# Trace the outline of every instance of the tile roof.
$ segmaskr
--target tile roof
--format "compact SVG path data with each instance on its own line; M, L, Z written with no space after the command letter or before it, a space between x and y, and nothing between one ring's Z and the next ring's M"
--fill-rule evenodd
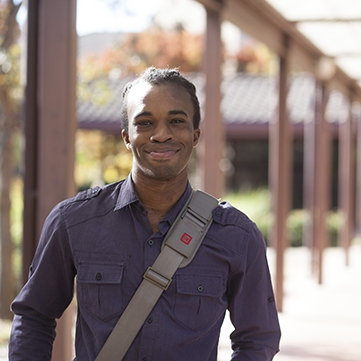
M221 111L225 125L230 128L252 127L267 126L275 114L277 103L277 83L275 78L244 73L239 73L233 76L225 78L221 85L222 96ZM77 112L79 128L88 129L97 129L112 132L119 132L120 126L121 95L125 84L133 78L127 77L118 79L103 79L107 85L107 91L111 93L110 99L106 103L100 104L90 100L78 101ZM314 80L311 75L304 73L290 78L288 101L289 119L295 125L308 121L313 117L315 85ZM326 113L329 122L341 122L347 113L345 98L339 92L331 92ZM198 95L201 105L204 104L204 76L200 73L195 74L188 74L187 77L196 85ZM97 90L95 83L88 86L94 87L95 97L102 96L101 91Z
M221 111L224 121L229 124L236 123L246 123L250 124L259 123L263 124L268 122L274 110L276 102L274 91L275 82L273 78L264 77L257 75L253 75L241 73L230 78L226 78L221 85L222 95Z

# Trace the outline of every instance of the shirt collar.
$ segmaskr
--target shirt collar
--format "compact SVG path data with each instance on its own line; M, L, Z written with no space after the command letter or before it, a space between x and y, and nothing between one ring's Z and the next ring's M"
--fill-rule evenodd
M133 182L131 177L131 173L124 181L120 189L119 193L115 207L115 210L118 210L127 206L133 203L138 202L140 201L136 192L134 188Z
M139 198L134 187L131 175L130 173L129 175L124 181L120 189L116 204L114 210L118 210L136 202L140 202ZM165 217L163 220L166 221L172 222L176 217L179 212L183 207L190 196L192 191L192 188L188 180L185 191L172 209Z

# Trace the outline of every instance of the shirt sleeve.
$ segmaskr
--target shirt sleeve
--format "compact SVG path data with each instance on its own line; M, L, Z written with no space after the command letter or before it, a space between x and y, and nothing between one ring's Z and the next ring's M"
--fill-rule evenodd
M244 268L237 271L232 275L230 288L231 292L229 309L230 313L230 317L235 329L231 335L232 347L233 350L232 361L271 361L279 349L279 343L281 334L268 265L266 257L266 247L262 234L255 225L251 229L247 243L246 259L246 263Z
M75 270L66 230L61 217L61 207L56 206L46 219L35 255L30 269L29 278L27 282L13 302L11 308L15 314L9 343L9 361L15 361L26 360L30 361L35 360L51 361L52 346L55 336L56 319L60 317L72 300L74 292L74 284Z

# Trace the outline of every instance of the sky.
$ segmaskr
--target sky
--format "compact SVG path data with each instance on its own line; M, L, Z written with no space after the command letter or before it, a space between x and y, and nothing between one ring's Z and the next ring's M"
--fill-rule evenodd
M201 31L204 26L203 13L204 11L201 5L191 0L94 0L77 0L77 31L79 35L82 35L94 32L110 32L114 31L125 32L138 32L147 28L151 23L152 17L157 13L159 20L166 28L178 20L180 20L187 25L190 31L197 32Z
M172 3L179 0L77 0L77 32L79 36L97 32L139 32L147 28L151 23L152 18L167 2ZM18 23L22 25L26 21L27 15L27 2L24 0L24 6L21 6L17 16ZM18 3L22 0L15 0L14 3ZM187 2L192 0L181 0Z
M77 34L80 36L93 33L106 32L141 32L148 28L152 23L152 17L156 16L157 23L161 24L164 29L173 28L177 22L181 22L187 31L191 33L198 34L203 33L206 25L206 13L204 8L201 4L194 0L77 0ZM237 27L228 22L223 22L222 27L222 39L229 53L236 53L239 49L241 42L242 34ZM27 16L26 6L22 6L18 14L17 19L22 26L25 23Z
M193 0L77 0L77 32L79 36L91 33L100 32L139 32L144 30L150 26L152 22L152 17L156 15L157 21L165 29L173 27L175 23L181 22L187 31L191 33L201 33L205 30L206 17L205 10L201 4ZM241 40L241 35L238 29L226 21L222 27L222 36L226 46L230 52L236 52L239 48Z
M138 32L143 30L151 24L151 18L161 7L165 0L120 0L116 1L108 0L77 0L77 29L78 35L83 35L96 32ZM116 5L111 6L112 3Z

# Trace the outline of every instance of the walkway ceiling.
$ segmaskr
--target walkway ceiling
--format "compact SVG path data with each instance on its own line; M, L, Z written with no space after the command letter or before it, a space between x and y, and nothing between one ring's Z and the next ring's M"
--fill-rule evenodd
M355 79L361 84L361 1L357 0L266 0L289 21L295 24L298 31L306 37L322 51L327 56L334 60L337 65L349 76Z
M333 86L347 95L353 94L355 100L361 101L361 0L197 0L211 10L222 11L224 19L232 22L245 32L263 42L273 51L283 57L289 49L292 66L312 73L321 80L327 81Z

